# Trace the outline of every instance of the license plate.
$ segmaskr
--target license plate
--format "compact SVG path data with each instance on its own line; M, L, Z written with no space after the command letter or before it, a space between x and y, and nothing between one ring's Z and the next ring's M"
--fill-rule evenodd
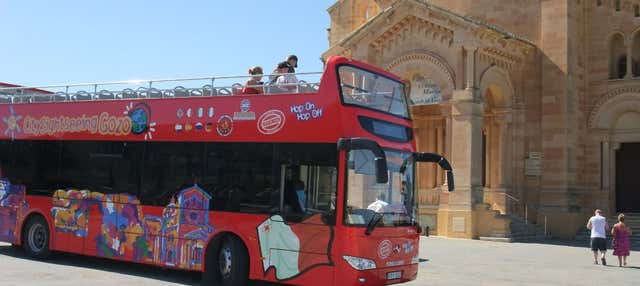
M395 271L393 272L389 272L386 274L387 278L387 280L391 280L400 279L402 276L402 272L400 271Z

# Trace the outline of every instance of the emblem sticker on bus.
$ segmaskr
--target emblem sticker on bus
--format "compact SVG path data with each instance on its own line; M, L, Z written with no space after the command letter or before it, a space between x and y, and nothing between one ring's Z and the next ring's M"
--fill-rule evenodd
M283 112L279 110L269 110L260 116L257 124L257 128L259 132L263 134L268 135L274 134L278 132L284 127L285 123L285 116Z
M251 111L250 112L251 104L249 99L243 99L240 103L240 111L238 112L234 112L233 119L236 120L255 120L255 112Z
M377 252L380 259L384 259L388 258L392 251L392 244L390 240L384 240L379 244L378 249L378 251Z
M231 134L233 130L233 119L228 115L222 115L218 120L217 122L216 129L219 135L223 136L227 136Z

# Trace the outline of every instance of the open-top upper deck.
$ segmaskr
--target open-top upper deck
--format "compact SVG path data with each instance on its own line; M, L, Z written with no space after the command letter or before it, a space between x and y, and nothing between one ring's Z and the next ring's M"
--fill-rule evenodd
M0 117L5 125L0 139L50 140L185 141L274 142L333 142L342 137L373 137L362 128L362 118L371 118L410 127L408 118L385 114L378 108L358 108L348 103L367 100L360 88L354 88L354 83L349 84L350 91L349 100L341 98L341 89L337 67L343 64L364 69L398 82L397 77L371 66L341 57L328 59L324 73L307 73L297 74L300 80L290 93L284 93L281 86L266 84L264 88L265 94L242 94L243 83L248 77L215 77L146 81L119 82L29 87L0 88ZM29 92L34 90L44 90L52 93ZM411 139L408 133L406 143Z

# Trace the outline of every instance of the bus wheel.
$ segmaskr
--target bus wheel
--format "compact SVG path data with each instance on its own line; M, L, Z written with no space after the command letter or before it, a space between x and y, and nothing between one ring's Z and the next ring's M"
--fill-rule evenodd
M48 225L42 216L33 216L27 223L23 230L23 246L27 254L33 258L42 259L48 258L50 254L49 243L50 238Z
M226 235L221 239L215 252L211 253L207 258L209 263L204 276L205 284L210 285L237 286L243 286L248 284L249 264L248 252L242 242L238 239L230 235Z

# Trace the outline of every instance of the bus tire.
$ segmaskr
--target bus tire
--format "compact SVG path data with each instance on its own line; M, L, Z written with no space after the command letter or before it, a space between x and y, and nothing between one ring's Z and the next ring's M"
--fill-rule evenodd
M49 246L50 234L48 224L42 216L37 215L30 218L23 229L22 237L23 241L22 245L25 251L30 257L38 259L45 259L49 257L51 253Z
M216 244L212 249L213 251L208 252L206 257L207 261L203 278L203 284L208 285L237 286L244 286L248 284L249 268L249 259L247 250L243 243L237 238L231 235L224 235Z

